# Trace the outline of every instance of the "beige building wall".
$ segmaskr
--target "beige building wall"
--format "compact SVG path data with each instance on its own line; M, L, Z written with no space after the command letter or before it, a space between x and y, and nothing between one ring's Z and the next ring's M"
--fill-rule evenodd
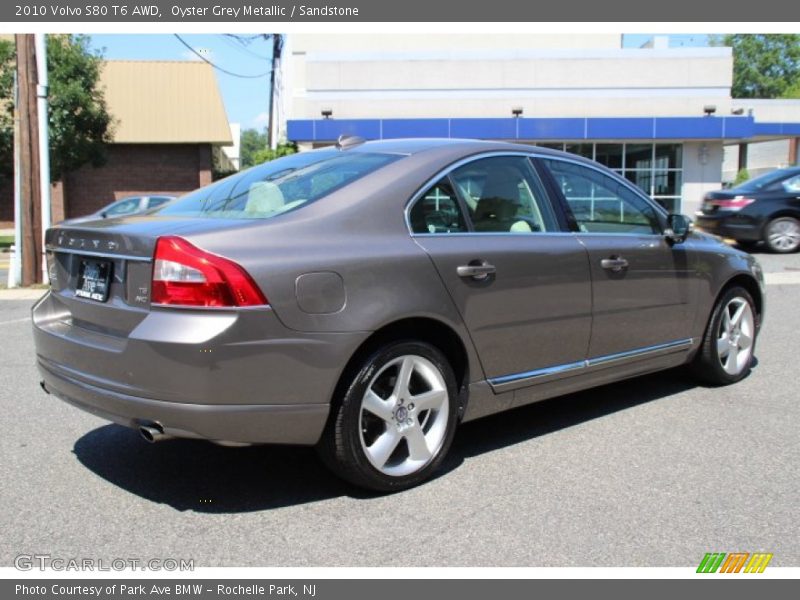
M713 142L686 142L683 146L683 180L681 213L691 216L700 208L703 197L707 192L720 189L722 185L721 177L724 152L722 141Z
M563 35L517 36L384 35L380 36L289 35L288 61L284 76L287 119L320 118L322 109L331 109L335 118L511 117L511 107L521 107L527 117L646 116L701 116L705 105L714 104L719 115L730 114L731 103L729 92L732 80L732 56L729 48L658 48L622 49L620 35L574 36Z

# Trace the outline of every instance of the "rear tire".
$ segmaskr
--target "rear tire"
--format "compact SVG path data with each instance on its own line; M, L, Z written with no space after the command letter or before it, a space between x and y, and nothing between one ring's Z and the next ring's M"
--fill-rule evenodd
M785 216L773 219L767 225L765 229L764 242L771 251L775 253L791 253L797 251L800 246L800 221L792 217Z
M440 350L428 344L415 341L396 341L384 345L367 357L349 381L340 397L334 399L328 424L317 448L324 463L342 478L358 486L379 492L392 492L407 489L423 482L439 467L452 442L458 418L457 386L453 370Z
M751 370L758 328L758 318L752 298L745 288L736 286L725 291L720 297L714 307L705 332L702 345L692 363L691 368L696 377L706 383L714 385L728 385L743 379Z

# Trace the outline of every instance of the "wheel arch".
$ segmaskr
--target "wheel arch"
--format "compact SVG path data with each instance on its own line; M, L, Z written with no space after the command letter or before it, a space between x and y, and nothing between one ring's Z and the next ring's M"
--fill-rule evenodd
M716 296L712 307L716 306L723 294L731 288L738 286L743 288L749 293L753 300L755 305L757 320L757 326L760 326L764 308L764 297L760 286L757 280L751 275L743 273L738 273L729 278L720 288Z
M338 402L352 377L366 358L382 346L393 341L408 340L425 342L437 348L444 354L453 370L458 388L459 396L458 421L462 419L466 411L468 396L469 370L470 372L469 356L465 342L451 326L439 320L428 317L409 317L387 323L375 331L355 350L342 371L336 384L331 402Z

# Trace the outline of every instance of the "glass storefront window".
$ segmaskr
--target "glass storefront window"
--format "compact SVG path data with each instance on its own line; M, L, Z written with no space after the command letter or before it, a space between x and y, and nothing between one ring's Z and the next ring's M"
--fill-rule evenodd
M682 143L663 143L659 144L647 143L561 143L549 142L536 145L543 147L564 150L571 153L595 160L620 174L673 213L680 210L682 187Z
M682 144L655 144L655 168L682 169Z
M565 144L565 151L574 154L587 158L592 159L594 158L593 151L594 153L594 144L590 143L584 143L580 144Z
M651 169L653 164L653 144L625 144L625 161L624 168L627 170L636 169L640 170L645 169Z
M623 168L624 144L596 144L596 160L602 164L612 169L620 170Z

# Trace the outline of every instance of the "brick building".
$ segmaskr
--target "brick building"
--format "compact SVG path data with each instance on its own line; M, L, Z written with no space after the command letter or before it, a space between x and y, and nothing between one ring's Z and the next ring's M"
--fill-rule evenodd
M179 195L211 182L214 157L226 161L220 147L232 144L230 129L222 100L212 68L207 63L180 61L107 61L102 71L101 79L109 112L114 120L113 142L108 149L108 161L104 166L96 168L88 165L68 174L52 187L53 222L90 213L115 200L137 194L162 194ZM0 190L0 224L13 221L12 189Z

